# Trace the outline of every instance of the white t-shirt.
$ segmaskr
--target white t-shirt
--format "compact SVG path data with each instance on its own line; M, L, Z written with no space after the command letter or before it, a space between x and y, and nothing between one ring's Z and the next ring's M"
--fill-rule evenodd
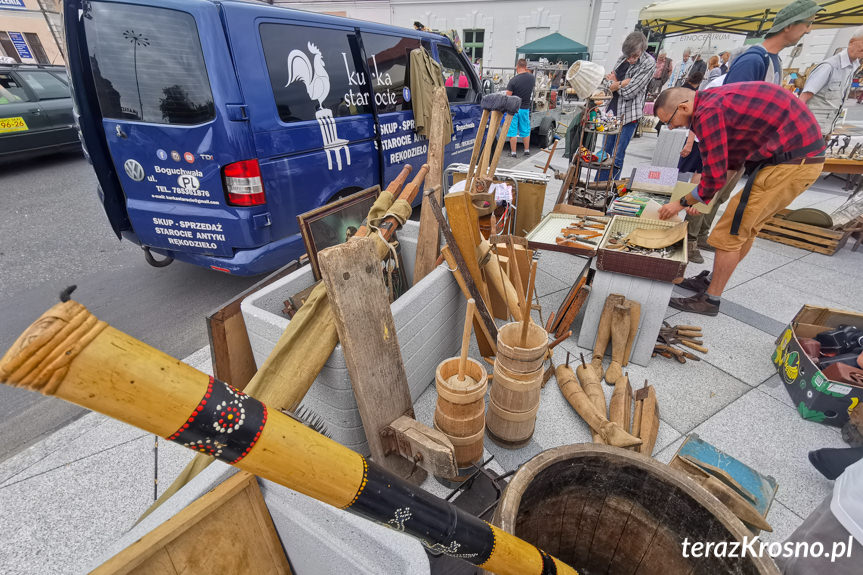
M863 544L863 458L848 467L835 481L831 503L831 510L836 518L855 539L858 543Z

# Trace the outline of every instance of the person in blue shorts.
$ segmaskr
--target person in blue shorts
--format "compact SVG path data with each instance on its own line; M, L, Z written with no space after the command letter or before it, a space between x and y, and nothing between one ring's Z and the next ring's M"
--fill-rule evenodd
M518 60L516 68L516 74L509 82L505 91L508 96L514 95L521 98L521 105L517 115L513 117L507 136L510 140L511 156L515 158L519 138L523 138L524 155L529 157L530 130L530 112L531 98L535 83L535 76L527 69L527 61L523 58Z

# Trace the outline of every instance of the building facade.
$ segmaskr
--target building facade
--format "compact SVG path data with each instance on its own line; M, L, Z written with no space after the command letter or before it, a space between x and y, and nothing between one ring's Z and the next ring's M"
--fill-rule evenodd
M16 62L36 64L66 64L59 46L61 25L59 0L0 0L0 59L7 62Z

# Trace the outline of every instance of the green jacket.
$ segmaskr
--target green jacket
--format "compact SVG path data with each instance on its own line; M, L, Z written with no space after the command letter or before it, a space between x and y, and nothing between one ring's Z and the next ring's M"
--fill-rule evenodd
M427 136L431 121L433 95L435 87L444 87L444 80L440 64L432 58L430 54L422 47L411 51L410 56L410 85L411 97L416 133ZM448 127L447 137L451 137L453 130L451 115L447 115Z

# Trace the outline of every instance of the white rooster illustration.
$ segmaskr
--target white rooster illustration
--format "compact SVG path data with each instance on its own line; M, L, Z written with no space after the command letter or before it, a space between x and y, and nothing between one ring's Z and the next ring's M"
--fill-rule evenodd
M302 81L306 86L309 98L318 102L318 109L323 108L323 103L330 91L330 83L321 52L315 45L309 42L307 46L314 59L314 65L304 51L297 49L292 50L288 56L288 70L289 78L286 86L296 81Z
M287 61L289 78L286 87L297 81L304 82L311 101L317 101L317 108L315 116L320 128L329 169L332 170L332 157L334 154L338 170L342 171L342 163L341 152L344 151L347 165L351 164L350 153L347 140L338 137L335 120L331 109L324 108L323 104L329 94L330 88L330 82L321 51L310 41L307 46L314 59L313 64L306 53L298 49L294 49L289 53Z

